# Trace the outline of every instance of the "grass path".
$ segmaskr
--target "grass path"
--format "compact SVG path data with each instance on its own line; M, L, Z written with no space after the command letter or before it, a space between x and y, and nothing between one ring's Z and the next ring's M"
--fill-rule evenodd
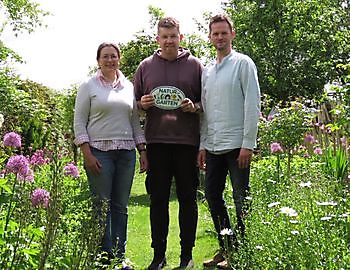
M127 256L134 264L136 269L146 269L153 257L153 250L150 246L151 241L150 232L149 209L149 198L146 192L144 183L145 175L136 172L131 194L129 205L128 241L127 248ZM193 255L195 263L195 269L203 269L202 264L203 260L212 257L218 247L215 235L213 233L213 225L207 208L202 199L202 195L198 193L199 216L197 230L196 241L196 245L193 251ZM164 270L173 269L179 266L180 247L179 242L178 209L178 205L175 192L172 192L169 208L170 210L170 221L167 251L166 255L168 263Z

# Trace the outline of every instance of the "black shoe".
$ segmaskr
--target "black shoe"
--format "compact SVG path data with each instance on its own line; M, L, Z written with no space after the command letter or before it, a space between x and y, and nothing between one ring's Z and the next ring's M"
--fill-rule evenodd
M156 257L154 258L151 263L148 267L147 270L159 270L163 268L166 264L166 258L165 256L163 257L158 258Z

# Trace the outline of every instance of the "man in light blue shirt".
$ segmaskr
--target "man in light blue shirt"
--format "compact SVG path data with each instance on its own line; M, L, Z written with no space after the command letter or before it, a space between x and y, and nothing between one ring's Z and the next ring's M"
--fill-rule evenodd
M253 61L247 56L232 50L232 41L235 35L231 22L226 16L218 15L212 18L209 25L209 37L211 42L216 49L217 57L214 63L206 67L202 75L202 96L203 116L201 128L201 141L198 161L200 168L206 170L205 191L211 214L218 236L220 247L220 251L214 258L204 262L204 266L215 266L226 269L230 268L225 258L225 249L224 242L220 234L223 229L228 229L230 248L238 249L238 240L236 236L236 231L240 232L240 238L244 237L245 226L243 221L248 209L246 201L249 190L249 183L250 163L256 142L258 122L260 111L260 91L256 67ZM230 219L223 196L227 173L229 173L233 191L233 196L236 209L237 221L236 229L231 233Z

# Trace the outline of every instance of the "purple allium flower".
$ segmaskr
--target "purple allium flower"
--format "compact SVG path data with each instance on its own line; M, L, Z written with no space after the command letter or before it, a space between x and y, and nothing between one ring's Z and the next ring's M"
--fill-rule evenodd
M29 162L27 158L25 156L21 155L17 155L15 156L11 156L8 161L6 165L7 170L10 172L23 175L27 175L29 170L30 170L29 166Z
M314 154L319 155L321 155L323 153L321 148L320 147L316 147L314 150Z
M31 156L30 163L31 164L37 166L43 165L49 163L49 159L44 157L44 151L42 150L38 150Z
M4 135L4 141L3 139L4 146L18 148L22 147L21 146L21 136L18 134L14 132L10 132Z
M74 163L68 163L64 168L64 175L68 176L72 176L74 178L78 178L79 176L79 171L77 165L76 167Z
M34 190L31 195L31 199L32 205L35 207L39 207L37 206L41 205L45 208L48 208L50 199L50 193L44 189L40 188L38 188Z
M307 143L311 144L315 143L315 138L310 134L306 134L304 138L304 141Z
M271 152L274 153L283 152L283 150L281 146L278 142L273 142L270 146Z
M33 183L34 181L34 173L32 169L29 169L25 175L24 175L20 173L17 174L17 180L20 182L28 182Z

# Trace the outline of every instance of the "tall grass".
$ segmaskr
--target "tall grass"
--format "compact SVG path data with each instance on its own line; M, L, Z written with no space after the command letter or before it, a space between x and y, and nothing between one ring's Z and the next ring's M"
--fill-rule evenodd
M350 242L350 219L349 186L332 177L323 174L322 164L315 160L295 157L292 166L293 170L289 179L283 176L277 181L271 168L271 158L259 160L254 164L252 171L252 210L247 220L247 238L244 246L236 253L230 254L231 265L236 269L347 269L350 264L349 246Z

